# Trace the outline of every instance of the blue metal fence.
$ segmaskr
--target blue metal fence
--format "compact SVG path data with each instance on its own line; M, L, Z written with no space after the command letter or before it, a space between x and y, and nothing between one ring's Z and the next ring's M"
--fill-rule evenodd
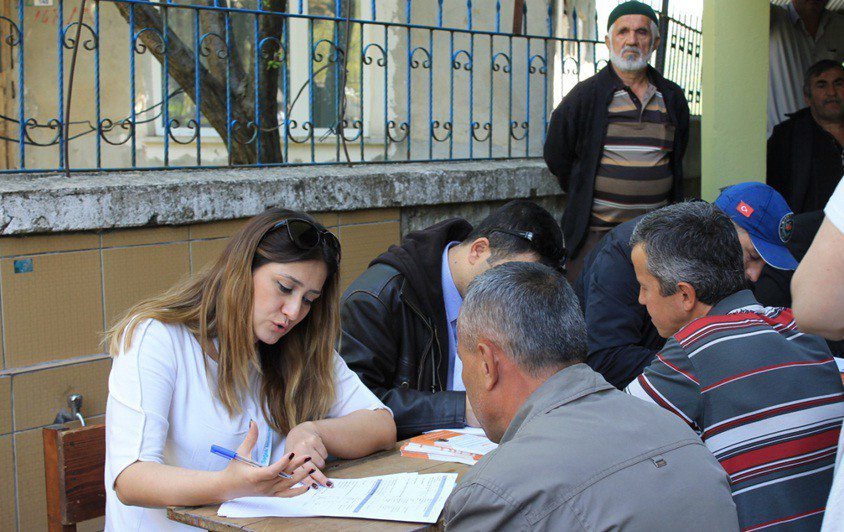
M488 159L539 156L551 110L562 93L606 64L603 42L559 36L553 0L500 1L488 0L408 0L90 0L82 11L79 0L17 0L16 12L0 17L0 75L12 76L16 87L13 111L0 114L6 146L14 148L14 164L0 172L25 172L377 162ZM50 18L38 6L31 4L53 4Z
M701 23L699 19L691 15L673 14L665 17L666 21L667 35L664 49L663 74L680 85L685 91L691 114L701 115L701 98L702 38Z

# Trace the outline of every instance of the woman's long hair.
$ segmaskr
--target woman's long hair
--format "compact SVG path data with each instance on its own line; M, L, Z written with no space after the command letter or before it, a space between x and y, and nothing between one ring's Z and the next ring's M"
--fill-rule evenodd
M231 417L241 412L242 397L250 393L250 376L254 370L260 371L262 396L265 400L264 414L271 427L283 435L299 423L324 417L335 400L333 364L334 345L339 332L339 255L323 240L312 250L302 250L290 240L286 226L274 230L276 224L288 218L307 219L323 232L324 227L307 214L276 208L256 216L231 238L225 250L212 265L164 293L135 305L106 334L108 350L112 357L129 348L135 328L145 319L154 319L165 323L183 325L196 337L206 357L216 355L218 366L217 395ZM313 304L307 316L273 346L256 340L253 330L253 270L267 263L287 263L320 259L326 264L328 273L321 295ZM219 349L213 343L218 339Z

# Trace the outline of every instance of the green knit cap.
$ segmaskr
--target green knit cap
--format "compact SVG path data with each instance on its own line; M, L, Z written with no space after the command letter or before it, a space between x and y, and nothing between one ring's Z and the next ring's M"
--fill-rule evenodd
M627 15L642 15L647 17L652 20L655 24L658 24L657 16L654 10L648 5L642 2L634 0L631 0L620 4L615 8L611 12L608 19L607 29L609 29L612 25L619 17Z

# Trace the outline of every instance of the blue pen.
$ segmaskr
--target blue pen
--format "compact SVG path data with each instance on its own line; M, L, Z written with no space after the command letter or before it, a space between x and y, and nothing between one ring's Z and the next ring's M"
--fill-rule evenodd
M262 465L252 460L240 456L234 451L232 451L217 445L211 445L211 452L217 455L231 460L235 460L255 467L263 467ZM280 471L279 476L286 479L290 479L292 476Z

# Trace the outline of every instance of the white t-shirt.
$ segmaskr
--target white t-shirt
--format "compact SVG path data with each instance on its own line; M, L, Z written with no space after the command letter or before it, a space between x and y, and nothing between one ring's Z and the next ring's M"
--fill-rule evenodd
M825 215L830 221L840 232L844 233L844 178L842 178L828 202L824 210Z
M284 455L285 437L270 431L262 413L258 372L253 375L253 394L241 400L242 414L231 419L215 396L217 364L204 356L199 343L185 327L147 320L137 325L129 351L115 357L110 375L106 417L106 452L105 475L106 497L106 530L120 531L153 530L196 530L167 519L165 509L128 506L121 503L113 488L116 478L128 466L137 461L149 461L197 470L213 471L225 469L229 461L210 452L211 445L216 444L231 450L237 449L245 438L251 419L259 425L259 434L252 459L262 463L262 454L269 452L269 463L276 461ZM336 401L326 417L341 417L357 410L386 408L335 352L334 359Z

